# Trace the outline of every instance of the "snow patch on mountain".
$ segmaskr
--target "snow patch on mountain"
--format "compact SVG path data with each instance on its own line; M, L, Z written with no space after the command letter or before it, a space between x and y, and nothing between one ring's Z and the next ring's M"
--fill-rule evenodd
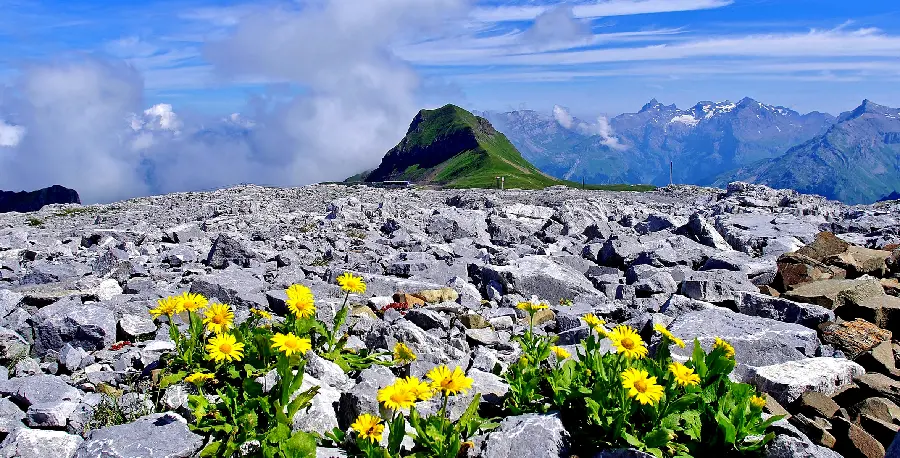
M682 114L672 118L668 123L681 123L692 127L696 126L700 121L691 114Z

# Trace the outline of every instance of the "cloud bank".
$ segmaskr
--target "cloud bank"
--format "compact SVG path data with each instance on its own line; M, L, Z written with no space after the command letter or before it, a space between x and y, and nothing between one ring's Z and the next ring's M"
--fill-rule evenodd
M622 144L616 136L606 117L602 116L598 117L596 123L592 124L576 119L563 107L556 105L553 109L553 115L555 120L564 128L587 136L599 136L601 144L617 150L623 150L628 149L626 145Z
M298 8L289 5L256 9L239 18L226 39L208 45L203 52L219 78L227 80L256 80L289 85L289 95L265 94L248 100L247 115L257 123L252 129L242 129L232 123L230 132L215 132L203 127L216 124L208 119L192 124L173 113L170 106L157 105L144 112L144 83L138 70L126 64L89 59L28 68L10 92L18 95L0 107L0 113L17 113L16 128L0 123L0 189L21 190L60 184L76 189L86 203L111 201L141 195L217 187L244 182L288 186L341 179L378 164L383 154L402 137L411 118L418 111L417 91L421 83L415 71L390 53L390 44L401 35L425 34L462 10L463 0L371 0L364 3L330 0Z

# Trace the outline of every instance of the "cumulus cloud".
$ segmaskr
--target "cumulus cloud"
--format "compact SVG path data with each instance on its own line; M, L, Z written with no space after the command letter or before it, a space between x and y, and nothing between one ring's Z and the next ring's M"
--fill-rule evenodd
M250 130L245 123L178 116L168 105L157 105L145 111L142 98L144 84L138 71L128 65L94 61L38 66L26 71L12 92L19 94L11 108L21 119L15 121L27 131L8 152L0 151L0 181L5 189L34 189L59 183L77 190L85 203L110 201L140 195L217 187L244 182L288 186L341 179L378 164L384 153L398 142L419 107L419 78L409 65L393 56L389 49L394 40L425 35L458 13L462 14L464 0L371 0L367 1L323 0L299 7L286 4L273 8L257 8L235 19L231 34L219 42L209 44L203 52L221 79L240 81L261 81L291 85L289 94L267 94L249 99L246 114L255 123Z
M0 147L16 147L25 134L25 129L20 126L6 124L4 121L0 120Z
M606 117L602 116L598 117L596 123L592 124L576 119L563 107L556 105L553 109L553 115L555 120L564 128L588 136L599 136L602 144L614 149L621 150L627 149L626 145L622 144L616 136Z
M593 35L589 21L575 18L572 5L560 4L543 12L535 18L532 26L523 33L522 38L526 45L534 49L557 48L561 45L574 46L588 44L592 41Z

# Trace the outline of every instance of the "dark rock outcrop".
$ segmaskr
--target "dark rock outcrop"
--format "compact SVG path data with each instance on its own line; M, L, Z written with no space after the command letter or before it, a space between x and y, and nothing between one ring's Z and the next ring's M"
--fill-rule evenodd
M29 192L25 191L16 192L0 190L0 213L7 212L17 212L24 213L40 210L43 206L51 204L60 204L81 203L80 197L76 191L59 185L53 185L53 186Z

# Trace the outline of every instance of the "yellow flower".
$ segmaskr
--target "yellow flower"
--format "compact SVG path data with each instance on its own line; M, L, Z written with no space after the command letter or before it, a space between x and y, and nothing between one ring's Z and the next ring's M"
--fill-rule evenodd
M420 401L429 399L433 396L434 392L431 386L427 382L421 381L418 378L410 376L403 379L398 380L397 383L403 383L416 397Z
M676 337L667 329L663 325L659 324L655 324L654 329L667 339L682 348L685 348L685 344L684 341Z
M734 349L728 342L720 338L716 337L713 347L715 349L722 349L726 358L733 359L735 354Z
M177 300L180 301L183 310L190 312L194 312L207 306L208 300L200 294L185 292L180 296L177 296Z
M359 437L363 439L367 439L374 443L379 442L382 438L384 427L381 423L381 419L376 416L368 414L361 414L351 426L353 430L357 431Z
M185 377L184 381L187 383L201 384L205 382L214 378L213 374L197 372Z
M154 319L162 315L165 315L171 318L172 315L180 313L184 310L181 303L177 297L171 296L157 300L157 307L149 311L153 316Z
M338 283L345 292L361 294L366 292L366 284L361 277L354 276L348 272L345 272L336 279Z
M316 311L314 303L314 297L312 292L308 287L297 284L293 284L285 291L288 298L286 302L288 308L293 314L299 318L308 318L314 316Z
M268 312L266 311L254 308L251 308L249 311L253 314L263 319L270 320L272 319L272 315Z
M538 303L527 301L529 302L520 302L517 304L517 308L525 311L530 314L534 314L536 312L540 310L546 309L550 306L545 303Z
M698 375L694 373L693 369L689 368L681 363L674 362L669 365L669 369L675 377L677 383L683 386L694 385L699 385L700 379Z
M559 346L552 346L550 349L553 354L555 355L558 360L568 359L571 355L568 351L563 348Z
M207 326L208 330L216 334L221 334L233 327L234 314L233 313L228 305L219 303L213 303L204 312L205 317L203 323Z
M650 377L647 371L632 368L628 368L621 374L623 387L628 391L627 395L638 400L642 404L657 404L662 397L664 388L656 383L656 377Z
M209 354L209 358L214 359L217 363L223 360L234 361L240 361L243 356L244 343L238 343L233 335L229 334L219 334L210 339L206 349Z
M750 402L751 406L757 409L762 409L766 404L766 400L763 396L754 395L750 398Z
M393 359L397 362L403 364L407 364L417 359L417 357L415 354L408 346L401 342L399 342L394 346L393 353Z
M648 350L640 336L635 330L628 326L621 325L616 327L607 335L618 352L623 354L628 358L634 358L638 359L642 358L648 354Z
M425 375L432 380L431 385L435 390L441 391L446 395L453 395L457 393L464 392L471 388L473 382L472 378L466 377L464 373L458 365L451 373L447 366L443 365L434 368Z
M283 352L286 356L290 356L295 353L299 354L303 354L311 349L311 341L307 338L299 338L292 333L285 334L277 333L272 337L272 348Z
M405 409L411 407L416 401L417 397L417 393L412 390L404 381L398 379L398 381L379 390L377 396L377 400L383 404L387 408L393 410Z
M603 337L607 336L609 331L603 326L606 322L603 320L597 317L592 313L588 313L582 317L582 320L593 330L598 333L599 336Z

